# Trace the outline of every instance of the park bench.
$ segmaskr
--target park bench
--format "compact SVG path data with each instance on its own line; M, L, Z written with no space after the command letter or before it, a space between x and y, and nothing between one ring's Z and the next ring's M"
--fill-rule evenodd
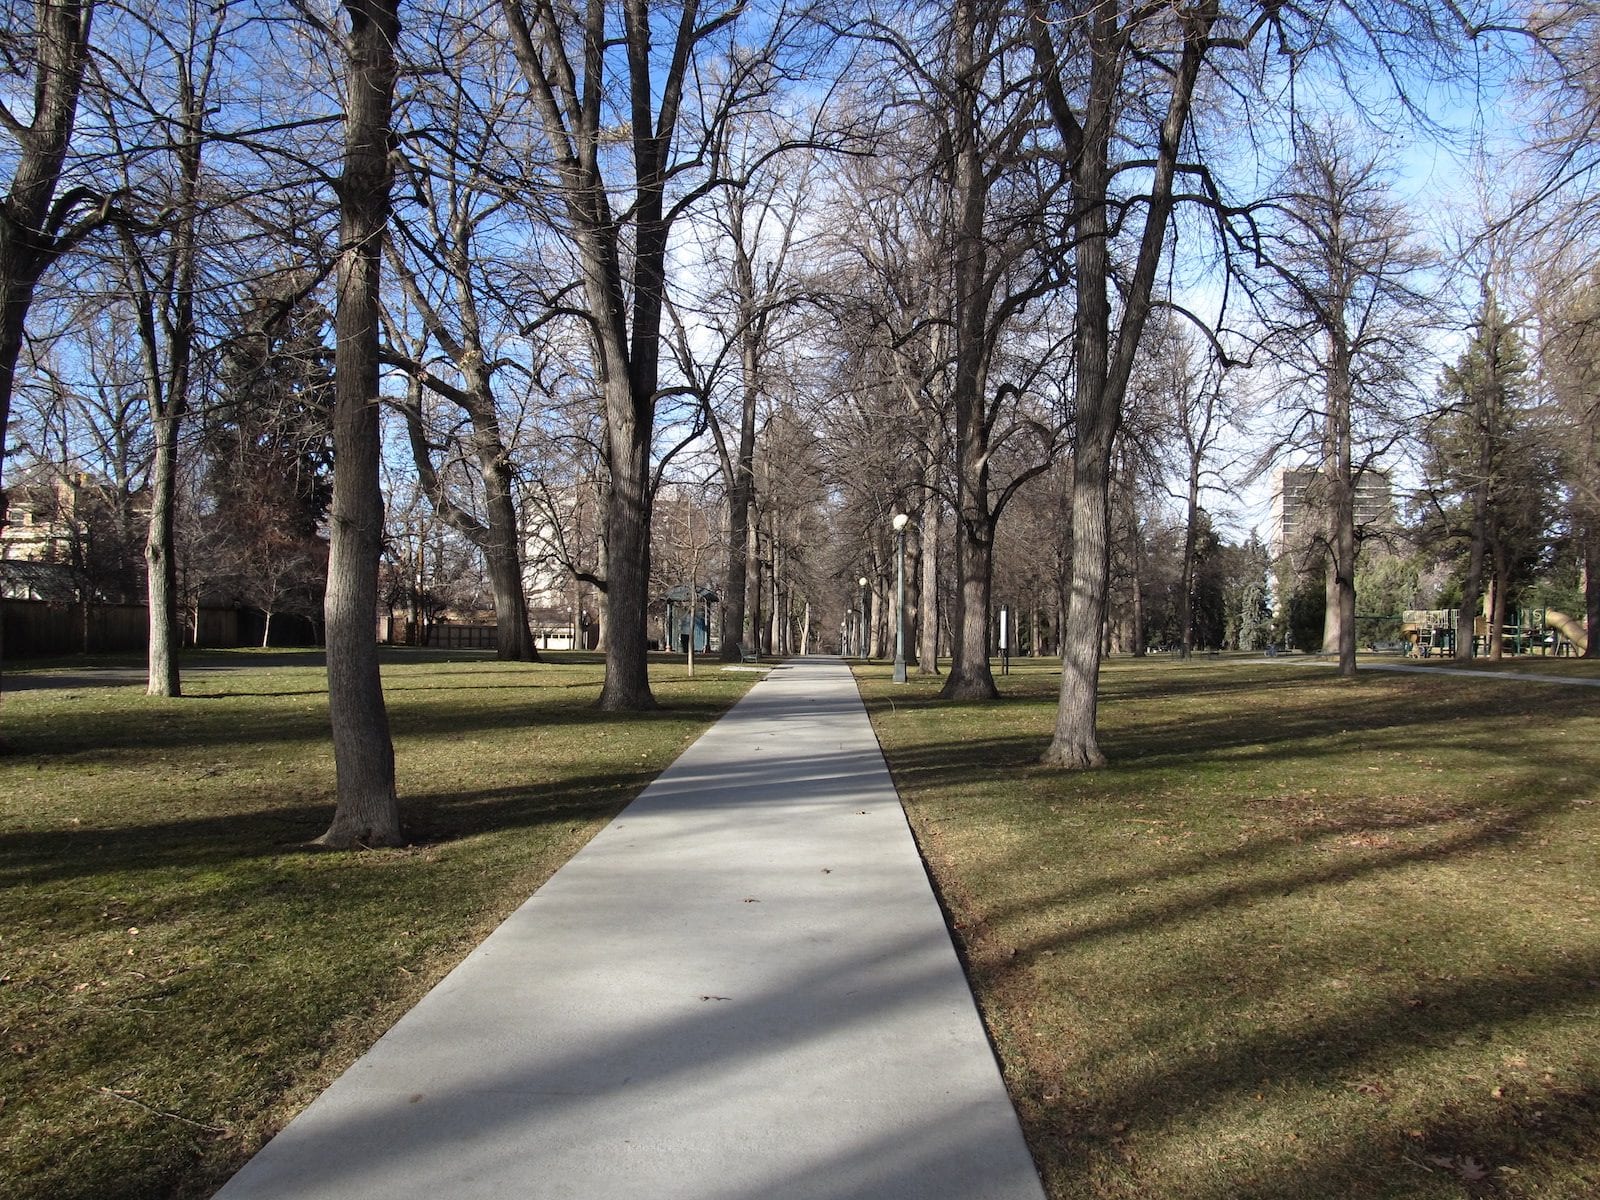
M739 653L739 659L741 663L760 663L760 656L759 652L749 649L742 643L736 643L735 646Z

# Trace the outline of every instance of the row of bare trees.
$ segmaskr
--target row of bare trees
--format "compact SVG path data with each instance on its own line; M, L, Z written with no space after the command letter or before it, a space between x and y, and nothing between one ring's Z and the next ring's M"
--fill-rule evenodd
M1113 591L1145 570L1136 530L1165 464L1181 479L1180 643L1193 648L1195 577L1207 535L1202 500L1249 378L1282 402L1277 444L1310 447L1326 475L1329 641L1354 670L1355 479L1413 427L1433 263L1387 193L1369 119L1307 119L1295 101L1348 83L1405 111L1428 80L1462 78L1531 43L1541 56L1524 86L1546 106L1538 148L1549 164L1515 216L1530 220L1580 200L1589 169L1591 11L1577 2L1522 13L1424 0L1127 4L1106 0L959 0L953 5L760 6L743 0L553 4L375 0L293 4L6 0L5 96L32 96L31 112L0 108L10 189L0 215L0 415L54 363L85 371L70 314L91 301L125 307L137 336L142 414L151 431L151 691L178 695L175 522L188 416L215 403L236 348L332 298L332 486L325 610L340 803L329 843L390 843L401 835L372 625L384 535L381 467L403 460L440 520L479 549L492 584L503 656L535 658L523 591L530 523L547 524L549 557L604 594L605 708L652 707L646 660L656 497L674 480L716 481L724 651L795 648L853 601L858 566L874 580L862 626L887 629L895 511L909 513L907 606L918 669L938 671L940 593L952 657L946 696L988 699L995 553L1008 512L1025 501L1058 603L1028 626L1051 626L1064 669L1051 764L1099 766L1096 697ZM1548 299L1541 354L1582 446L1594 437L1582 306ZM1593 513L1592 455L1571 454L1572 513Z

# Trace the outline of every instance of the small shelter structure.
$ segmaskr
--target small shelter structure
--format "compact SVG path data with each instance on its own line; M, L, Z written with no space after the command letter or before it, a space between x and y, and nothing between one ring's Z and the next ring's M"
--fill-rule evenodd
M710 616L711 605L720 603L720 596L709 586L695 587L691 604L691 590L688 584L681 584L667 590L662 598L665 608L662 647L668 650L680 653L688 653L692 634L694 650L697 654L720 648L712 632L716 627Z

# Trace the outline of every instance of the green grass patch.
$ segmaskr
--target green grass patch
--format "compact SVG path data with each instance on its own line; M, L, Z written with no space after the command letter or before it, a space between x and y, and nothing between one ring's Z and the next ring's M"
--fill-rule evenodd
M954 927L1050 1196L1126 1200L1497 1196L1586 1198L1600 1195L1600 698L1592 689L1465 677L1368 672L1344 682L1324 667L1226 660L1108 662L1102 681L1102 743L1114 765L1093 773L1060 772L1037 765L1054 723L1059 670L1015 660L994 705L938 702L936 679L893 686L883 668L857 670L875 725Z
M3 730L11 751L0 764L0 1193L10 1200L108 1200L209 1195L257 1147L344 1068L746 690L757 676L701 665L691 680L680 663L652 663L652 684L663 711L619 717L593 709L604 671L594 656L556 656L551 664L502 664L478 655L395 654L383 670L407 834L414 844L398 850L343 855L306 849L331 819L334 789L324 672L313 654L232 655L244 670L188 673L184 700L149 699L138 685L13 690L4 699ZM24 676L83 668L73 659L14 674Z

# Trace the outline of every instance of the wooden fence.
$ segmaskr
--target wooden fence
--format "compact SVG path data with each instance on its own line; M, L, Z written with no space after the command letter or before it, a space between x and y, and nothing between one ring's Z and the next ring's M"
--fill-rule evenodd
M3 651L8 659L83 653L145 652L148 644L148 611L143 605L94 604L87 607L76 603L7 599L0 601L0 618L3 622ZM260 644L265 616L256 610L204 606L187 614L184 645L223 648ZM315 642L316 629L305 617L274 616L272 631L273 645L301 645Z

